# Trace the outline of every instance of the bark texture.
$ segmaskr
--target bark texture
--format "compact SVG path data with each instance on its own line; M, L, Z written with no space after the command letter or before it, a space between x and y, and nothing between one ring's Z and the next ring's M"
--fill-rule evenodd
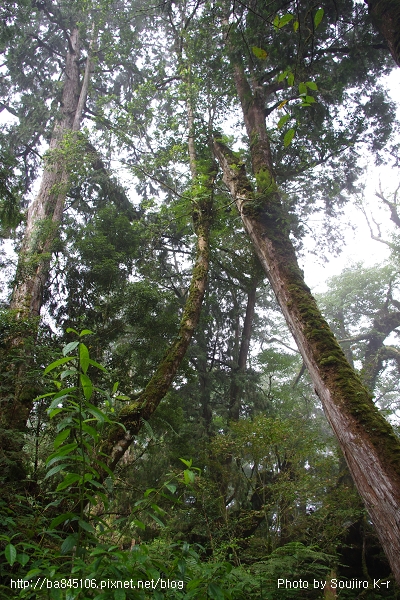
M26 376L33 363L34 346L43 298L43 291L49 276L50 264L54 242L59 232L68 186L68 174L63 156L62 147L66 133L79 131L84 106L87 96L91 67L89 55L87 59L84 77L81 85L79 64L80 54L80 42L79 29L76 27L71 30L65 61L65 75L60 110L61 117L55 124L49 147L50 155L44 169L38 194L28 209L27 222L19 258L15 285L10 307L12 316L16 324L12 329L8 342L10 356L17 357L12 362L8 373L10 384L10 391L2 396L1 425L3 432L8 432L0 442L0 450L6 463L11 452L17 455L22 446L21 435L24 430L32 408L33 398L38 394ZM16 432L15 443L13 433Z
M11 306L17 318L26 318L39 317L42 303L43 290L48 277L53 243L61 223L65 200L68 189L68 176L63 158L56 156L61 147L66 133L79 130L84 104L86 100L90 74L90 57L87 61L84 79L81 87L79 69L80 47L79 31L76 27L70 34L65 66L65 77L61 105L61 119L55 125L50 143L49 150L55 154L54 162L48 162L44 169L38 194L28 209L27 222L17 272L17 281L13 294Z
M290 238L290 225L289 216L283 206L275 180L264 111L266 92L262 86L250 86L240 61L231 54L231 61L235 85L241 105L251 151L253 173L256 179L256 190L247 178L245 167L221 141L214 140L214 152L222 168L225 182L235 200L245 228L249 235L308 370L317 394L339 443L355 484L370 515L397 582L400 583L400 441L374 404L370 393L350 365L327 323L320 312L299 268L294 248Z
M193 223L197 238L196 258L188 296L183 313L178 334L141 395L137 401L126 406L119 416L119 420L126 429L125 433L119 427L113 430L103 447L101 451L109 457L108 461L109 467L113 469L122 457L141 428L144 420L148 420L154 412L167 392L181 364L198 323L207 283L209 264L209 235L212 215L213 185L216 172L212 171L206 175L201 175L201 184L195 186L193 204Z
M296 341L328 419L338 440L358 490L374 523L396 579L400 582L400 444L393 431L372 402L371 396L347 361L328 325L322 316L298 266L294 249L289 236L289 229L276 186L271 182L269 191L255 192L247 177L244 165L219 141L215 141L214 150L223 170L225 182L235 200L244 224L275 293L288 325ZM268 164L264 164L264 170L268 169Z
M368 6L370 16L381 34L385 37L390 51L397 65L400 66L400 0L365 0Z

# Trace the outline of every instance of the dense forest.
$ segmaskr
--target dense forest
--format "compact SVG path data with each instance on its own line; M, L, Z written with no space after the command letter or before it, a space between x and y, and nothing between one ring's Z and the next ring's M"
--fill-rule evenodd
M314 299L298 263L312 240L316 262L344 250L341 215L347 206L359 204L368 171L363 170L363 158L392 167L393 181L398 177L400 138L395 106L381 79L400 66L400 6L398 0L320 0L157 0L5 0L0 8L0 256L3 292L0 313L0 598L97 599L366 599L400 599L400 328L400 186L378 190L370 213L362 205L357 218L367 217L372 237L387 246L391 256L383 266L351 265L328 282L328 290ZM380 228L376 211L386 211L390 232Z

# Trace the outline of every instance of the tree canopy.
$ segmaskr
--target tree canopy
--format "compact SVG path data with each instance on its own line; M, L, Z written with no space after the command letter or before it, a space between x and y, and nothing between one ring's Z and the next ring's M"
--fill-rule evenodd
M400 579L398 506L400 502L399 377L400 360L398 238L385 238L392 255L387 265L353 265L328 283L328 292L314 300L296 259L312 236L322 256L342 250L341 214L344 204L354 202L364 177L360 158L368 152L377 164L391 164L396 177L399 145L395 106L379 77L395 69L396 49L390 10L378 18L376 5L343 0L336 3L184 0L153 4L117 0L77 2L48 0L7 2L1 9L0 156L0 235L5 244L13 243L17 257L0 314L0 463L1 467L0 584L4 597L24 598L245 598L397 598ZM398 227L397 195L387 196L380 191L380 198ZM11 258L7 250L1 259L9 274ZM109 581L132 582L111 587Z

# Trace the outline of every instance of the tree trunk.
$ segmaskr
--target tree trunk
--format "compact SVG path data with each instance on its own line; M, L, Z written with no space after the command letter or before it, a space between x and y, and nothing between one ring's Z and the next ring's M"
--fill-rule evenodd
M400 66L400 0L365 0L368 6L369 12L370 15L377 28L386 40L390 51L397 65Z
M241 338L240 346L238 355L237 364L233 369L230 390L229 418L234 421L239 421L241 400L241 396L243 388L242 379L245 373L251 338L252 327L255 309L258 278L254 278L251 286L248 292L246 311Z
M310 374L314 387L346 459L351 475L371 517L396 579L400 584L400 443L390 426L374 405L370 394L348 362L327 323L321 314L300 270L291 240L288 216L283 206L275 180L264 114L265 99L260 88L253 94L241 64L232 59L235 85L241 103L245 125L250 142L252 164L257 186L255 191L247 177L245 167L221 141L214 140L214 150L222 168L225 182L235 200L245 228L249 235L290 329Z
M119 428L112 430L101 451L108 456L108 466L113 470L131 444L141 428L144 420L148 420L164 397L173 381L185 355L198 324L207 283L209 264L209 238L212 215L214 188L214 182L218 167L213 158L210 150L210 158L203 162L203 167L199 174L195 144L194 113L190 95L190 81L186 81L188 92L186 101L188 133L188 146L189 162L192 179L192 215L193 225L197 238L196 257L188 295L181 320L179 332L175 340L169 348L143 392L135 403L127 405L119 416L119 421L127 428L125 433Z
M89 55L87 59L85 73L81 87L79 74L80 40L79 31L76 26L70 34L65 63L65 74L61 105L61 118L55 125L50 143L50 161L45 166L38 194L28 209L27 222L19 258L15 285L10 307L12 316L16 322L8 341L10 355L16 356L9 369L8 378L10 385L9 392L4 394L1 416L1 425L4 435L0 443L0 450L6 455L11 451L15 456L21 448L21 436L25 428L32 406L33 399L37 393L27 377L27 373L32 366L33 347L35 342L43 295L43 291L48 279L53 245L58 233L62 219L69 178L62 155L62 146L66 133L79 130L84 106L86 100L91 68ZM15 431L15 442L11 443Z
M109 437L102 448L102 452L109 457L108 466L113 469L122 457L141 428L144 420L148 420L154 412L167 392L181 364L198 323L207 282L209 263L209 234L212 215L213 185L216 173L212 169L204 182L204 175L200 176L202 183L196 186L197 192L193 199L193 220L195 231L197 235L197 248L195 264L193 270L191 282L177 337L168 350L145 389L136 402L126 406L119 416L119 421L127 428L125 433L119 427L111 431Z
M65 170L64 160L56 155L56 151L61 149L66 132L79 131L84 105L86 100L90 74L90 56L88 57L82 87L80 87L79 67L80 47L79 30L75 27L69 37L68 51L66 57L65 78L61 103L61 120L55 125L50 144L49 150L55 153L55 162L45 166L38 195L28 209L27 222L17 272L17 281L10 306L18 319L25 318L39 317L42 303L43 290L48 278L53 243L61 223L65 200L68 189L68 174Z

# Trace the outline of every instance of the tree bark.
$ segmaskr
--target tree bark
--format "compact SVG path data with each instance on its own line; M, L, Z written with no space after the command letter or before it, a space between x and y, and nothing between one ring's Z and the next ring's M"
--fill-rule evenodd
M221 141L214 140L214 150L222 168L224 180L235 200L244 225L276 296L289 328L298 346L328 420L337 438L355 484L370 515L397 582L400 583L400 442L387 422L375 406L369 391L349 364L327 323L320 312L299 268L294 248L290 238L290 223L276 184L264 114L265 99L262 86L257 86L254 95L240 61L231 57L235 87L241 104L245 126L250 143L253 172L256 180L255 191L247 177L245 167Z
M198 185L196 194L193 199L193 223L197 238L196 258L190 286L177 337L170 347L141 395L136 402L128 404L119 415L119 420L127 430L123 432L120 427L112 430L107 440L102 447L102 452L109 457L108 462L109 468L114 469L142 427L143 421L150 418L167 392L181 364L198 323L207 282L209 263L209 235L212 216L213 186L216 173L213 165L205 180L201 177L202 183Z
M5 436L0 443L0 449L6 456L9 451L17 455L22 445L21 436L25 429L34 398L37 392L27 378L27 374L32 364L33 350L43 298L43 291L48 279L53 245L58 233L62 219L69 178L62 155L62 146L66 133L79 130L88 90L91 67L90 52L86 61L85 75L81 86L79 69L80 49L80 39L79 30L77 26L70 32L65 62L65 73L61 104L61 119L55 124L49 147L50 157L54 162L45 165L38 194L28 209L27 222L19 258L15 285L10 306L12 316L16 322L8 341L10 354L17 357L10 366L8 377L10 388L3 398L0 423ZM13 432L16 432L15 444L13 440Z
M378 30L386 39L389 49L397 65L400 66L400 0L365 0L368 6L369 13Z
M247 177L244 165L240 163L224 144L216 140L214 144L215 153L223 170L225 182L235 200L246 230L251 238L265 272L268 277L289 327L296 341L329 421L342 449L354 481L371 517L396 579L400 581L400 444L393 431L372 402L371 396L347 361L328 325L322 316L298 266L294 249L290 239L285 213L268 163L262 163L256 153L252 162L271 176L269 190L255 193Z
M322 316L300 270L291 240L288 216L283 207L275 179L263 108L265 100L259 87L254 95L246 78L242 65L232 60L235 85L242 108L244 120L250 143L253 171L258 185L255 191L246 175L245 168L221 141L215 140L214 149L224 174L224 180L235 200L245 228L249 235L290 329L296 341L328 419L338 440L357 488L373 521L396 578L400 583L400 444L393 431L372 402L371 396L347 361L328 325Z
M48 278L52 248L62 217L68 186L68 176L63 159L56 156L54 164L47 164L43 172L39 193L28 209L27 222L17 272L17 280L11 303L11 307L18 319L25 318L39 317L42 303L43 290ZM61 120L55 125L50 143L49 150L55 152L61 148L66 133L79 130L84 106L87 96L91 67L90 54L87 59L84 78L81 87L79 69L80 47L79 29L75 27L70 34L65 66L65 78L61 103Z

